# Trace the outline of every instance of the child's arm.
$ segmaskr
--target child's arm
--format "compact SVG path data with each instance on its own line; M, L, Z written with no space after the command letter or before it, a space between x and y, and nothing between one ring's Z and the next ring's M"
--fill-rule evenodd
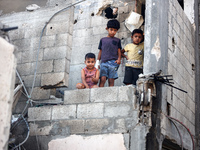
M123 50L122 48L121 55L121 56L126 58L128 61L128 57L124 54L125 52L124 48Z
M96 68L99 69L100 69L99 64L100 66L99 61L101 60L101 56L102 50L100 49L98 54L97 61L95 65Z
M99 77L100 73L98 69L96 72L95 78L94 76L92 79L92 81L97 84L99 80Z
M102 50L100 48L98 55L97 60L101 60L101 56Z
M121 50L122 49L118 48L118 58L115 62L120 65L121 61Z
M83 69L81 71L81 76L82 82L85 86L86 88L90 88L89 87L85 80L85 73Z

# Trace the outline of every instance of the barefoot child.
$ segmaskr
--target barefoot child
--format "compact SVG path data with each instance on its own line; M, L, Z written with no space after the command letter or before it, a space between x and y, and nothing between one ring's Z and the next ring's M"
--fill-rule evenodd
M82 83L77 83L76 87L79 89L90 88L94 88L98 87L97 84L98 84L99 76L99 70L94 67L94 66L96 62L95 55L92 53L87 53L85 56L85 61L86 67L81 70L81 75Z
M100 40L99 47L98 46L99 51L97 63L98 64L101 59L100 70L100 82L99 86L101 87L105 87L103 86L108 78L108 82L109 86L114 86L114 80L118 78L117 70L121 62L121 40L118 38L114 37L120 27L120 23L116 20L114 19L108 21L106 30L108 31L108 35Z

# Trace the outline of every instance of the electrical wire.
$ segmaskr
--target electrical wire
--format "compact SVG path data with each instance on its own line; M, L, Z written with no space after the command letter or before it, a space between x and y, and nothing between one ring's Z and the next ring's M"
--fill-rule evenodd
M175 123L172 119L167 116L166 116L174 125L177 130L180 137L181 143L181 149L183 150L183 142L182 137L180 131Z
M20 75L18 71L17 70L16 68L16 72L19 79L22 85L27 96L28 98L29 96L29 95L24 84Z
M190 136L192 141L193 146L193 150L195 150L195 146L193 137L189 129L180 121L179 120L169 116L165 114L164 114L166 117L176 121L179 123L186 129Z
M24 144L27 140L29 136L30 132L29 126L28 123L24 117L22 116L23 119L27 127L28 131L27 135L24 141L19 144L13 148L11 149L14 150L18 147L19 147Z
M42 30L40 37L39 46L37 51L36 64L34 73L34 77L31 90L30 95L30 99L31 97L35 83L37 71L37 67L38 63L39 53L41 45L41 41L43 34L43 33L45 29L48 24L54 17L55 16L61 12L69 8L70 7L82 2L86 0L82 0L82 1L77 2L70 5L62 9L54 14L53 15L46 23Z
M48 24L54 17L55 16L61 12L62 12L69 8L70 7L71 7L84 1L85 1L87 0L84 0L77 2L70 5L60 10L53 14L46 24L44 26L41 33L39 43L38 49L37 51L36 64L34 72L34 76L31 89L30 96L28 93L18 72L16 68L16 72L19 79L23 86L25 92L28 98L27 103L23 111L22 112L21 116L19 117L17 121L18 121L20 117L22 117L26 124L28 129L28 133L26 139L21 143L16 146L11 150L13 150L18 147L20 148L20 146L26 142L29 136L29 132L30 133L28 124L24 117L24 115L23 117L25 111L28 106L29 102L31 103L31 106L33 106L32 103L31 98L33 91L33 89L35 85L36 76L37 72L38 61L40 48L41 46L41 42L43 34L43 33L45 29ZM38 139L36 134L36 137L38 149L39 150ZM18 122L17 125L19 124ZM34 122L35 124L35 121Z

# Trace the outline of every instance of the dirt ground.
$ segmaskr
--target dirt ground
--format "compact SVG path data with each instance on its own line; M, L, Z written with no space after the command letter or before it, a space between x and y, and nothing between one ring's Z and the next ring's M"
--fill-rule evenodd
M36 4L41 7L44 7L46 5L47 1L48 0L0 0L0 15L14 12L19 12L26 11L26 7L31 4Z

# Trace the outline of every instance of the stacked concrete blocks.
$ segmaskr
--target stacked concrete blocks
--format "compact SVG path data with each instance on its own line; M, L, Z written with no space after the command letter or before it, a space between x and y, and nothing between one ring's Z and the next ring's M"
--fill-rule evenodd
M135 1L131 1L123 0L119 2L114 0L110 1L101 0L97 1L87 0L81 4L76 6L74 10L74 19L73 42L71 60L70 68L69 85L69 90L77 88L74 86L81 81L81 69L85 67L84 60L85 53L92 52L97 56L99 51L98 49L98 45L101 38L107 36L107 34L106 25L108 20L110 20L105 17L105 13L103 10L101 15L96 15L99 10L104 4L110 3L112 7L113 6L119 7L118 8L119 12L118 13L118 17L115 19L119 20L120 24L120 28L115 36L121 39L122 47L131 42L131 34L125 26L124 21L128 15L133 9L135 4ZM125 61L122 61L122 63L120 66L118 71L119 77L115 82L116 87L117 86L121 86L123 83L124 70L125 66ZM107 87L107 82L106 85Z
M190 130L194 135L195 131L195 122L194 117L190 117L195 115L195 91L195 77L194 70L193 66L195 61L194 52L195 54L194 43L194 38L195 36L193 27L188 18L181 7L177 1L169 0L169 6L168 19L169 23L168 26L169 30L168 37L169 41L168 46L169 44L168 55L168 74L172 74L176 86L188 92L189 93L184 93L178 90L172 89L174 90L168 89L171 91L168 95L168 101L171 105L172 109L171 115L177 118L180 118L180 121L185 122L185 124ZM187 111L187 114L184 113Z
M71 49L72 45L73 13L73 7L70 7L64 11L54 16L49 23L49 20L55 13L71 4L71 1L62 4L58 3L55 7L51 7L54 5L53 1L48 1L49 7L40 9L32 12L23 12L7 16L1 18L1 22L11 27L14 26L18 26L18 29L9 32L10 40L16 47L15 55L17 56L17 68L25 85L29 90L32 86L33 76L35 72L36 60L38 59L36 80L32 95L32 99L49 99L50 90L46 90L39 88L44 86L48 88L48 87L61 86L68 86L68 78L70 62ZM40 50L39 47L39 43L41 34L42 34L41 43ZM46 23L47 25L43 33L42 30Z
M138 122L138 111L136 108L136 101L135 88L132 86L124 86L120 87L113 87L90 89L65 91L64 105L38 107L29 108L28 115L31 126L35 128L37 126L36 131L41 131L39 135L42 135L44 129L44 135L46 135L48 129L49 133L47 134L51 135L51 132L55 134L59 134L57 130L61 128L66 131L67 127L67 135L72 134L90 134L113 133L126 133L135 126ZM51 123L44 127L43 121ZM36 125L33 125L33 121L35 121ZM32 132L33 134L33 128L31 128Z

